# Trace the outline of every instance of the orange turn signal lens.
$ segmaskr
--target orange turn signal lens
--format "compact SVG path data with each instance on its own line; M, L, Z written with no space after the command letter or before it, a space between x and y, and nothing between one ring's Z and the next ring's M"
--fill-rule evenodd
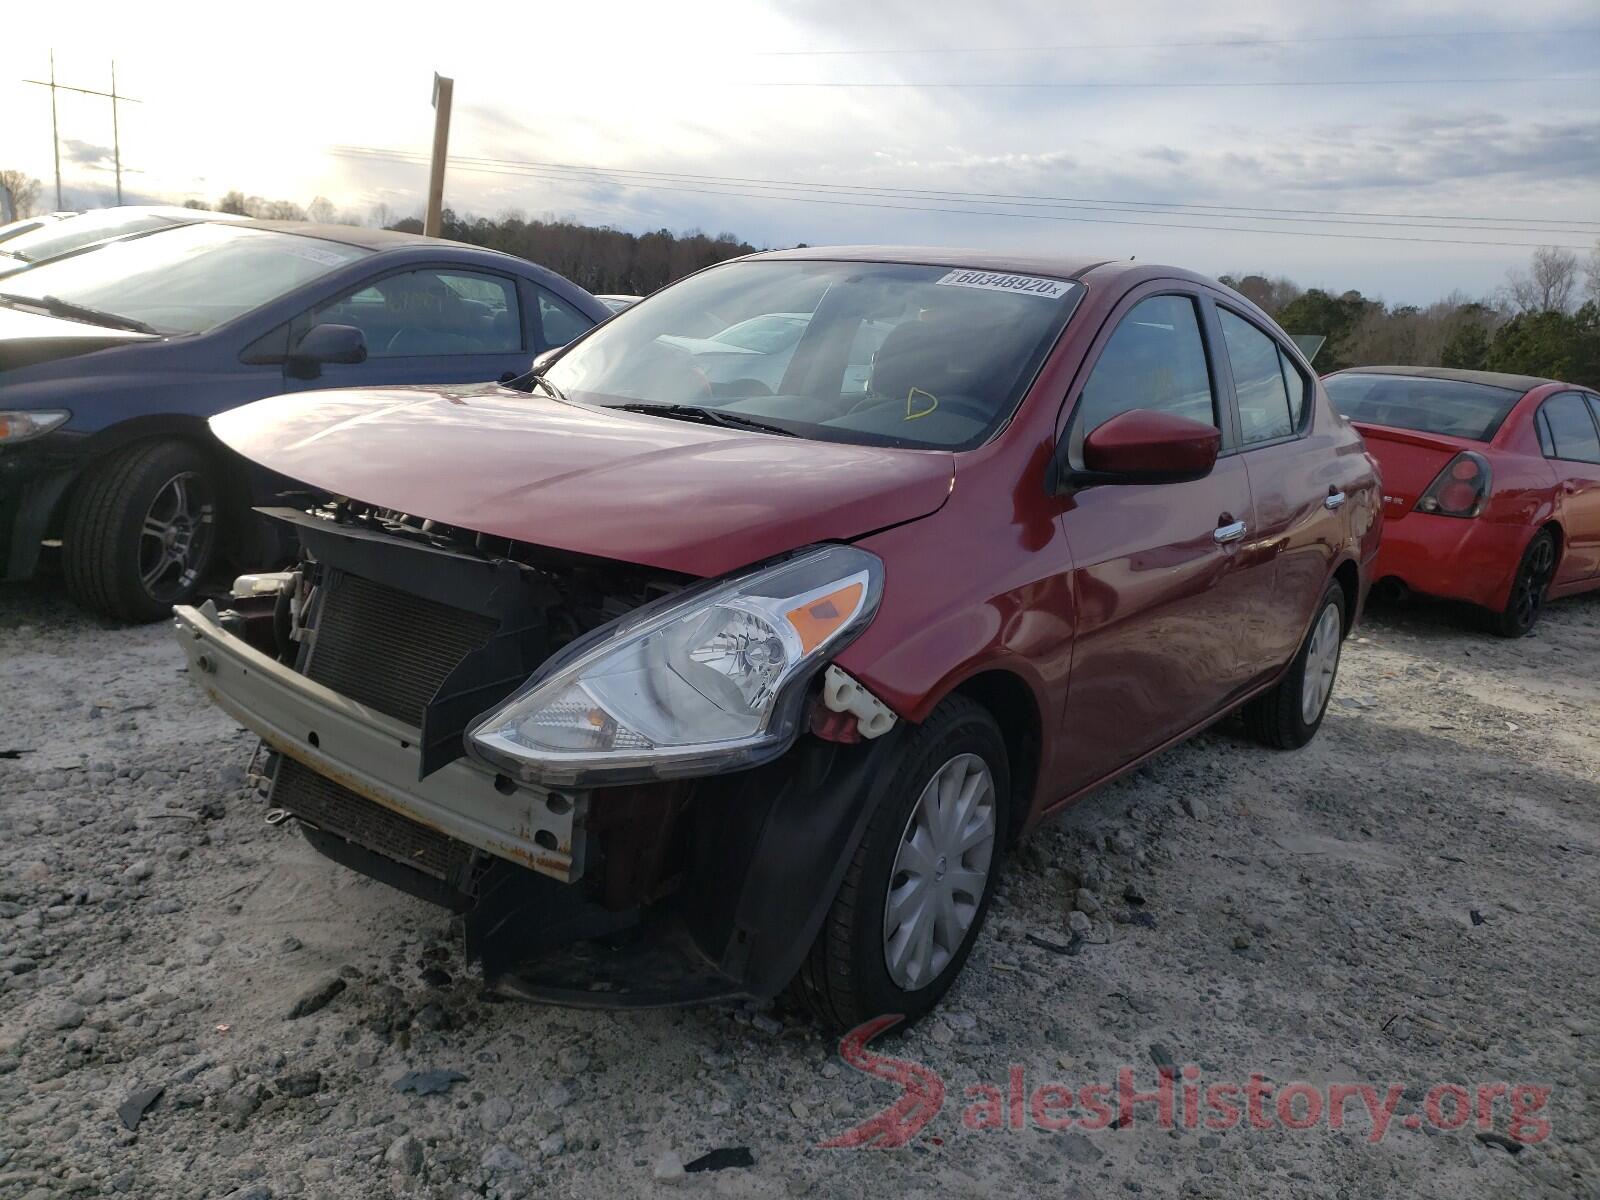
M799 636L803 653L808 653L850 620L858 610L865 592L865 585L860 582L854 582L814 599L784 614Z

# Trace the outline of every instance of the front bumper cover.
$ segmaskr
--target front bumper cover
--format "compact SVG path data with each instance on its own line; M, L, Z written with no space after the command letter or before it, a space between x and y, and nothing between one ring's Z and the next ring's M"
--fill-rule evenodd
M579 879L583 870L585 797L522 784L503 792L495 776L463 758L450 762L419 781L419 731L320 685L252 647L222 628L213 604L198 608L183 606L174 609L178 639L188 659L190 675L210 699L274 749L353 792L418 823L485 852L565 883Z

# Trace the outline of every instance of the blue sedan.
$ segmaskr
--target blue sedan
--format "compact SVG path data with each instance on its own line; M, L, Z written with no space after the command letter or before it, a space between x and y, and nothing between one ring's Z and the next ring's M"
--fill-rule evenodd
M571 340L611 314L597 299L560 276L511 255L408 234L340 226L254 222L185 225L121 241L0 280L0 579L21 580L34 574L43 543L59 538L68 591L80 604L123 620L154 620L191 598L221 559L260 564L277 554L249 510L293 485L248 468L210 436L207 417L252 400L305 389L421 383L471 383L508 379L526 371L533 356Z

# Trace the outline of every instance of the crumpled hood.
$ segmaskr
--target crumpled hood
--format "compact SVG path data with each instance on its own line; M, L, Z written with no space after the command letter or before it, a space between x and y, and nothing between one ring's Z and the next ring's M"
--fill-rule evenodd
M56 317L43 313L0 305L0 372L70 357L132 342L152 340L154 335L133 331L113 329ZM0 291L6 290L0 280Z
M458 527L555 548L708 578L812 542L850 539L929 514L943 505L954 483L954 456L950 452L866 447L739 431L568 403L491 384L460 388L408 387L319 391L265 399L210 419L218 439L252 461L323 491Z

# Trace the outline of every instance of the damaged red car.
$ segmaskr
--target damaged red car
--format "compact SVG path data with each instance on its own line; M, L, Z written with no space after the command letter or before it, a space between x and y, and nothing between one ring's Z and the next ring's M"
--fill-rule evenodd
M248 459L339 499L314 511L272 510L297 531L304 555L291 571L240 579L230 604L175 612L193 679L271 749L271 800L329 858L461 913L468 951L502 993L580 1005L648 1006L791 994L829 1025L929 1010L963 968L1014 840L1091 789L1235 710L1267 746L1302 746L1321 724L1345 637L1361 610L1381 519L1374 465L1291 341L1253 304L1202 276L1154 265L923 251L795 249L715 266L658 292L503 385L334 391L262 401L212 419L216 436Z

